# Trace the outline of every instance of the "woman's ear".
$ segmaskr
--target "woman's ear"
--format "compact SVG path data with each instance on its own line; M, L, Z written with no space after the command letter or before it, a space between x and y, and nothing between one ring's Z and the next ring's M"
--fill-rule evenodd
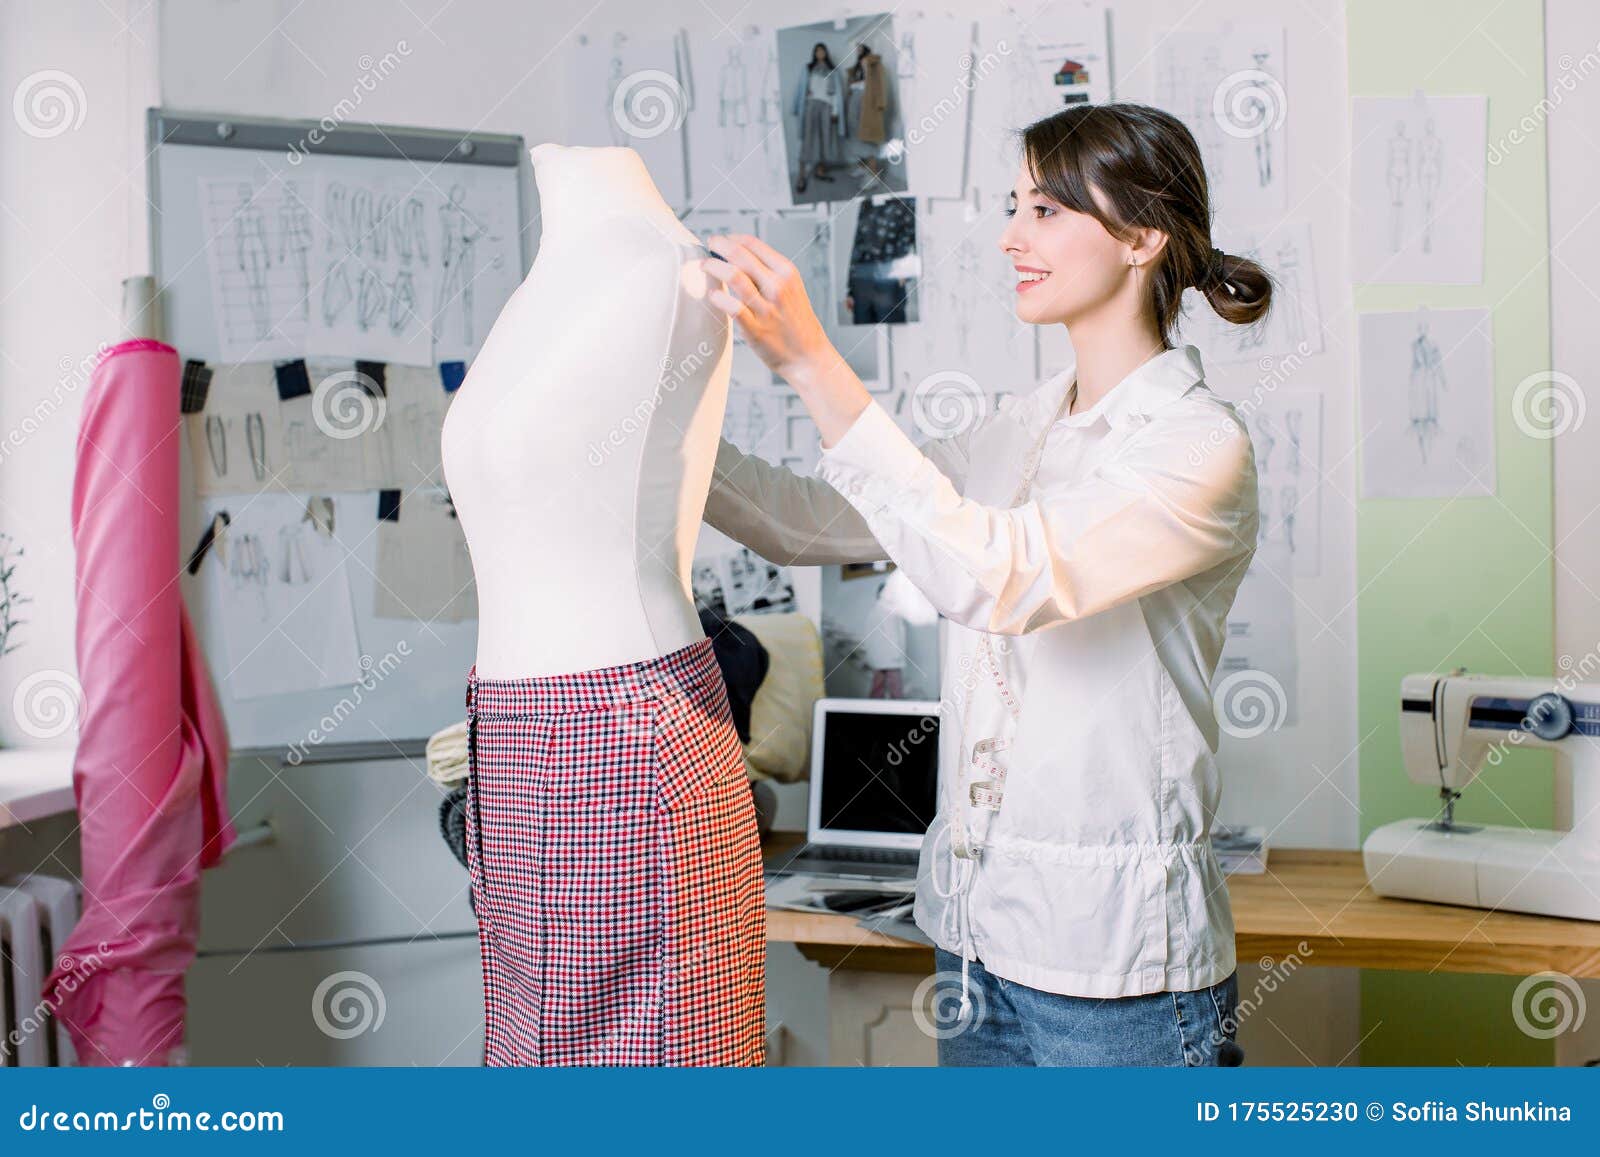
M1147 268L1164 252L1169 236L1161 231L1150 228L1139 228L1134 231L1129 242L1129 263Z

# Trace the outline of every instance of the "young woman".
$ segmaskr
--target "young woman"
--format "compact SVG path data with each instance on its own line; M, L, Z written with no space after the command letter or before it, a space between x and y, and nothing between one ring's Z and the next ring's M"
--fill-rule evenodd
M937 1032L942 1064L1237 1065L1235 938L1226 886L1208 838L1220 797L1211 685L1236 589L1255 551L1258 520L1254 450L1235 410L1206 387L1197 349L1174 344L1182 291L1193 285L1226 321L1252 323L1266 314L1272 283L1259 265L1212 248L1207 185L1195 140L1177 118L1151 107L1113 104L1071 107L1028 127L1000 246L1015 264L1017 316L1034 324L1067 326L1077 364L988 416L953 436L914 446L826 339L793 264L751 235L713 238L706 268L725 285L711 299L737 319L748 341L797 391L820 430L819 483L721 447L706 519L775 562L806 564L891 558L945 618L939 809L923 845L914 914L937 946L939 992L957 1014Z
M808 167L814 164L816 177L821 180L832 180L826 173L824 165L830 142L836 141L844 111L841 82L826 44L818 41L814 46L811 58L800 74L793 101L793 113L799 120L801 146L796 192L805 192Z

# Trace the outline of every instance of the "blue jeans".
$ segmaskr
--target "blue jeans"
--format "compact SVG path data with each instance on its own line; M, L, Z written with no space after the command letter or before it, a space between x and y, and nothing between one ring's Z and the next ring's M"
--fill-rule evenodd
M936 1013L931 1032L937 1037L940 1066L1225 1066L1242 1064L1243 1051L1233 1038L1237 1013L1237 971L1212 986L1188 992L1160 992L1120 998L1079 997L1045 992L994 976L977 960L970 964L971 1010L964 1020L958 1013L961 990L961 958L958 954L935 948L936 973L931 1004Z

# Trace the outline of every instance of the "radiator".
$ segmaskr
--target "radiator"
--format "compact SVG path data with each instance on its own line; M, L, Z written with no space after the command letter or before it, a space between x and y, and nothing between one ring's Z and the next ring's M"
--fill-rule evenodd
M41 1000L42 986L54 965L55 946L64 943L78 917L80 901L73 883L49 876L30 875L0 881L0 1067L50 1067L74 1065L76 1060L68 1035Z

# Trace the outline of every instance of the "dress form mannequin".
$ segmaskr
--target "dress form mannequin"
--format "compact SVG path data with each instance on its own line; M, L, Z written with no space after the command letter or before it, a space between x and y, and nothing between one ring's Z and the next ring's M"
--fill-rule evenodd
M477 662L468 675L468 857L485 989L485 1065L754 1065L764 1057L765 915L759 832L723 678L690 596L690 563L712 477L732 366L729 318L709 304L699 244L665 204L633 149L540 145L531 150L544 225L535 265L498 318L447 413L442 462L473 559L480 609Z
M570 147L547 142L530 150L543 219L538 255L528 276L505 306L450 406L442 437L443 468L473 560L479 601L478 676L509 679L586 670L659 657L704 638L691 593L690 566L714 466L729 382L732 342L728 319L705 300L712 283L698 265L699 243L663 200L636 151L625 147Z

